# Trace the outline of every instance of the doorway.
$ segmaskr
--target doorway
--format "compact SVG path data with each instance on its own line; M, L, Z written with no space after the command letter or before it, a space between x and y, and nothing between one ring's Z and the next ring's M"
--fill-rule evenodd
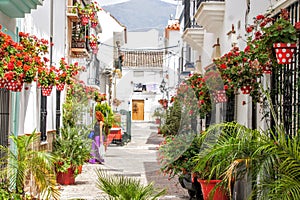
M132 100L132 120L144 120L144 100Z

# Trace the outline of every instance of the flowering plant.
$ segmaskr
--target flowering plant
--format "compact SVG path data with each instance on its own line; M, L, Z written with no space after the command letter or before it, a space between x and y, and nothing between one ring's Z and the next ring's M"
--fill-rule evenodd
M181 85L178 89L177 93L182 99L183 97L182 102L189 107L190 111L189 111L191 115L197 115L199 112L201 117L203 117L208 113L210 112L211 108L211 99L209 89L202 76L203 75L197 74L192 74L186 81L186 83ZM191 92L188 91L190 90Z
M181 134L179 135L166 137L164 141L160 144L158 154L158 159L161 166L160 170L166 175L172 178L176 175L180 175L187 172L191 172L195 165L192 158L198 154L200 150L203 141L200 134L194 135L196 134Z
M230 51L222 56L223 57L213 60L219 70L224 81L224 89L226 89L228 94L246 86L251 87L251 91L250 95L256 99L259 98L258 92L259 90L259 84L257 79L262 76L262 69L259 65L257 60L253 59L253 55L246 51L241 51L235 47Z
M27 83L30 83L35 80L37 74L38 68L44 67L49 60L45 55L48 53L48 41L44 39L39 39L35 36L34 35L30 35L27 33L20 32L19 34L20 40L20 45L22 45L23 49L23 51L16 55L18 58L23 64L23 81Z
M275 43L295 43L297 40L297 33L300 29L300 22L298 22L293 26L289 19L289 14L286 9L282 9L281 12L280 17L277 19L262 15L257 15L254 19L254 23L246 28L246 32L248 33L247 41L248 47L249 52L254 56L262 67L266 67L272 59L274 62L273 45Z
M79 66L77 61L73 64L67 64L65 60L65 58L61 58L60 63L59 71L58 69L57 72L56 83L59 84L65 83L70 84L72 83L72 79L74 79L77 74L85 69L83 66Z
M54 66L53 66L49 68L47 67L42 67L38 69L38 86L43 87L54 86L56 83L56 74L55 72L56 70Z
M203 78L204 81L210 90L213 91L220 90L224 90L224 83L220 73L218 70L208 70L205 74Z

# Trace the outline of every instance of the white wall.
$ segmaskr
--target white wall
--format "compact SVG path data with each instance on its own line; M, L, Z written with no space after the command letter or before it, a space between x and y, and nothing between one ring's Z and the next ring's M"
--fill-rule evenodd
M40 116L40 89L37 88L35 83L33 83L29 90L23 90L21 93L20 122L19 133L31 133L35 129L39 130ZM50 40L50 0L44 0L42 6L38 6L36 10L32 10L31 14L26 14L24 19L21 19L21 25L20 30L37 36L38 38L42 38ZM65 57L65 38L66 40L65 27L66 22L65 13L65 1L53 1L53 44L54 42L53 51L53 60L52 65L59 67L59 61L61 57ZM56 91L55 87L54 87L50 97L47 97L47 130L55 130L56 106ZM62 94L62 100L64 95Z

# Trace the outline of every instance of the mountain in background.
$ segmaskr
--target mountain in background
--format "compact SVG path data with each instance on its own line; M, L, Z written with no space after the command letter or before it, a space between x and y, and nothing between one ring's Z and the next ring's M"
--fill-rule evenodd
M176 5L168 3L158 0L130 0L130 1L113 5L103 6L104 10L111 13L120 23L127 27L127 31L147 31L151 29L156 29L162 32L167 25L169 18L170 20L170 15L175 15L176 9Z

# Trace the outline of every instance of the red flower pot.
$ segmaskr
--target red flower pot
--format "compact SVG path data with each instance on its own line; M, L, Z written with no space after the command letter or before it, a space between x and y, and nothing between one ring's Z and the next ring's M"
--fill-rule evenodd
M64 90L64 88L65 84L63 83L56 85L56 89L60 91Z
M4 79L0 79L0 88L4 88L6 84L6 80Z
M71 185L75 183L74 170L72 167L70 168L65 172L57 172L57 183L61 184L62 185Z
M214 99L215 102L218 103L222 103L227 102L227 100L226 91L224 90L218 90L213 93Z
M296 51L296 47L297 48L295 43L291 44L292 43L275 43L274 42L273 47L275 50L277 60L278 64L290 64L292 61L293 56Z
M97 42L89 42L90 47L93 49L97 49Z
M263 73L267 74L271 74L272 73L271 66L269 65L266 65L262 66Z
M219 182L221 182L221 180L209 180L211 181L205 180L197 179L201 186L202 191L204 200L210 200L209 195L210 197L210 193ZM213 196L213 200L228 200L228 196L226 194L222 189L218 188L217 188Z
M98 23L96 22L92 22L91 25L92 29L93 28L97 27Z
M42 86L42 95L45 96L50 96L50 95L52 91L52 86Z
M80 20L81 18L81 23L83 26L87 25L89 21L89 17L86 15L81 15Z
M248 85L249 86L242 86L241 88L242 94L249 94L251 92L252 88L252 87Z
M9 90L16 92L20 92L22 90L23 84L22 82L14 80L10 80L12 81L6 81L5 86L6 89Z

